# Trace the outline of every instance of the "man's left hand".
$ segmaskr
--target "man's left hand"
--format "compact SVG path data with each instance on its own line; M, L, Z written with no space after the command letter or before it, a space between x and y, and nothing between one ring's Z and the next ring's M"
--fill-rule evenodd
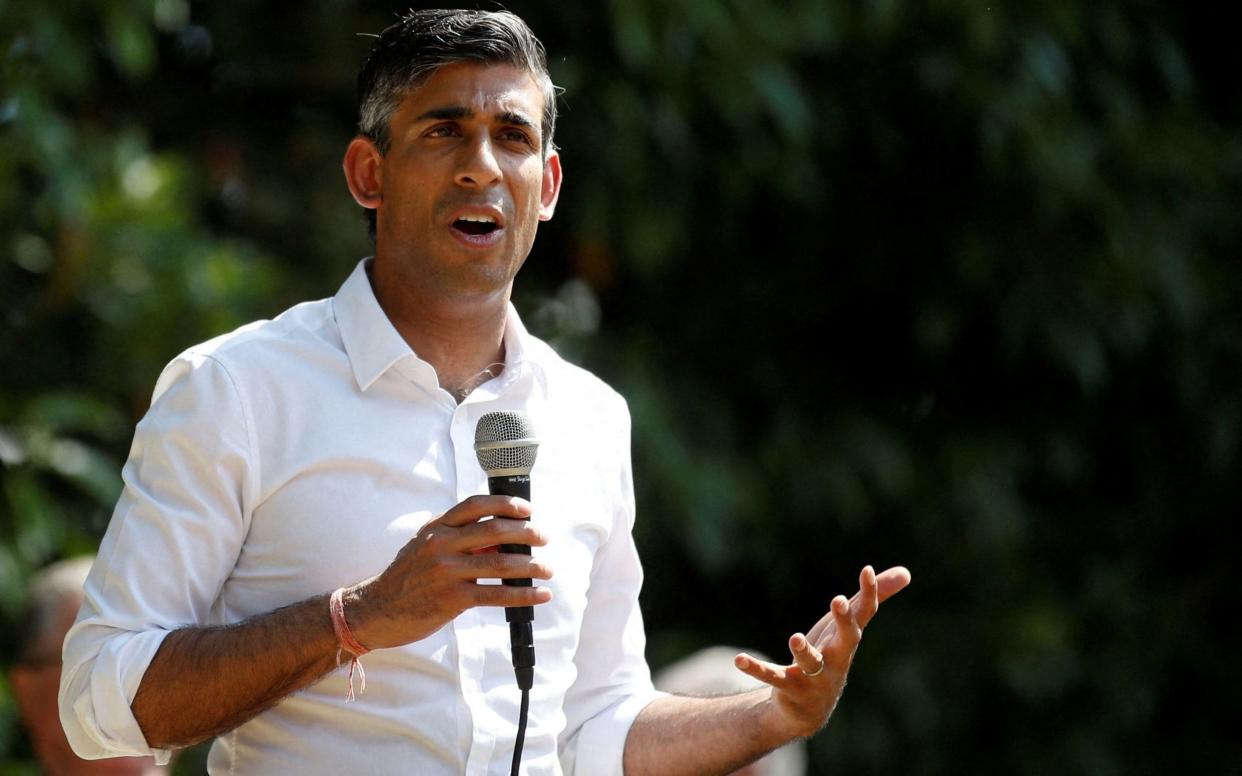
M892 567L877 575L870 565L860 573L860 589L850 600L841 595L832 600L829 611L806 634L796 633L788 640L793 662L786 666L761 661L743 653L734 658L736 667L751 676L771 686L772 720L776 726L794 737L805 737L813 734L825 725L843 691L854 654L864 629L878 610L879 604L906 587L911 581L911 573L904 567Z

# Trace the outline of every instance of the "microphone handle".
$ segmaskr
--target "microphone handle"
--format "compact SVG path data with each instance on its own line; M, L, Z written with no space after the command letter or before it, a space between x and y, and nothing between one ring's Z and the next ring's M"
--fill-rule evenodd
M488 478L489 492L493 495L502 495L521 498L530 501L530 475L511 475L493 476ZM533 618L533 607L506 607L506 622L531 622ZM500 544L499 549L503 553L531 555L531 546L524 544ZM533 584L530 578L507 578L502 580L503 584L509 586L529 587Z
M519 498L530 501L530 474L504 474L504 477L487 477L487 490L493 495L514 495ZM530 555L530 544L501 544L501 552L517 555ZM533 584L529 579L521 580L508 580L500 580L509 587L529 587ZM508 608L523 608L530 611L530 606L512 606Z
M532 686L535 661L533 638L533 606L528 606L506 607L506 620L509 624L512 655L519 688L528 691ZM493 495L503 495L530 500L530 475L488 476L489 492ZM531 555L531 546L524 544L500 544L499 549L503 553ZM531 587L533 583L531 578L506 578L501 580L505 586Z

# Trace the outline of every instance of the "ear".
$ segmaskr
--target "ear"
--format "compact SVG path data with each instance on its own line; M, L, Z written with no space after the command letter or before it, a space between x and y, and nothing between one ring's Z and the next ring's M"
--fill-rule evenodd
M552 151L545 162L543 172L539 217L540 221L547 221L552 218L559 195L562 182L562 169L558 152Z
M383 156L372 140L362 136L356 136L350 143L344 155L343 168L347 184L351 194L358 204L365 208L377 209L382 201L382 170Z

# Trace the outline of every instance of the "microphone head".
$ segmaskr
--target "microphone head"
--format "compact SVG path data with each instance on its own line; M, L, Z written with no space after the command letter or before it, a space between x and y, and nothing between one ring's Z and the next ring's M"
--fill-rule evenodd
M474 449L480 466L489 476L528 475L535 464L538 443L532 423L526 413L510 411L497 411L484 414L476 425Z

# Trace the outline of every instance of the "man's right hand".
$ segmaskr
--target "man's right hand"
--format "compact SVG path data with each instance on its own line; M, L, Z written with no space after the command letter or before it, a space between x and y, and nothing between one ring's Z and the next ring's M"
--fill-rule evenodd
M531 556L480 551L502 544L546 545L546 538L530 524L530 502L509 496L479 495L466 499L426 525L399 552L386 571L345 590L343 597L347 622L356 639L367 649L396 647L426 638L464 611L477 606L529 606L551 601L551 591L544 587L514 587L495 584L479 584L478 579L509 578L550 579L551 569Z

